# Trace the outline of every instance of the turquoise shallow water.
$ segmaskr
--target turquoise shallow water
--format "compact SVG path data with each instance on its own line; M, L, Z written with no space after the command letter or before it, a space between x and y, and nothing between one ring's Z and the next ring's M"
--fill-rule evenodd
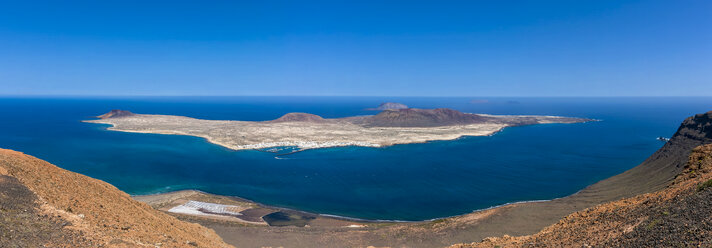
M18 150L49 161L63 168L104 180L131 194L148 194L184 189L197 189L211 193L238 196L266 204L313 212L367 219L402 220L420 220L456 215L509 202L550 199L569 195L597 181L619 173L638 164L663 144L655 137L672 135L685 116L712 110L712 98L484 98L488 101L471 101L477 98L286 97L164 97L156 98L0 98L0 147ZM311 150L277 158L273 154L259 151L234 151L208 143L200 138L184 136L128 133L105 131L106 126L79 122L115 108L141 113L181 115L209 119L258 120L274 119L288 112L308 112L327 117L339 117L374 113L363 109L378 105L381 101L396 101L420 108L448 107L467 112L494 114L542 114L595 118L603 121L577 124L554 124L509 128L489 137L467 137L452 141L442 141L377 148L347 147Z

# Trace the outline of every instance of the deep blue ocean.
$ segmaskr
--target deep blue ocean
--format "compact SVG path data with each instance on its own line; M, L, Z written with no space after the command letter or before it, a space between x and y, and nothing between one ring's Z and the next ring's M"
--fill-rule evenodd
M131 194L149 194L186 189L196 189L211 193L241 197L265 204L319 213L367 219L398 220L422 220L468 213L475 210L518 201L543 200L566 196L596 182L634 167L664 144L655 137L670 137L683 119L694 114L712 110L712 98L411 98L389 97L136 97L132 98L0 97L0 147L17 150L48 161L63 168L106 181ZM349 147L309 150L278 158L271 153L256 151L233 151L195 137L105 131L106 126L79 122L114 109L129 110L136 113L180 115L208 119L268 121L289 112L306 112L328 117L341 117L377 113L365 110L385 101L394 101L421 108L447 107L465 112L493 114L535 114L595 118L603 121L577 124L552 124L507 128L492 136L375 148Z

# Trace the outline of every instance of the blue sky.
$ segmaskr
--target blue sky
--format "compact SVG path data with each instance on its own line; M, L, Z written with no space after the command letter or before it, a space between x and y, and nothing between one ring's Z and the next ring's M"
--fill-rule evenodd
M0 1L0 95L337 95L382 96L712 96L712 0L689 1L493 1L283 1L125 1Z

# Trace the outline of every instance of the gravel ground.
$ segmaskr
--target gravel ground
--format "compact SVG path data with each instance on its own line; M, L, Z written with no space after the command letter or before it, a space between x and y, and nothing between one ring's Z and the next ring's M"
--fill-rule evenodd
M72 231L63 227L71 225L71 223L55 216L51 216L41 213L37 200L37 196L14 177L6 176L0 176L0 247L82 247L96 247L98 246L83 238L81 233Z

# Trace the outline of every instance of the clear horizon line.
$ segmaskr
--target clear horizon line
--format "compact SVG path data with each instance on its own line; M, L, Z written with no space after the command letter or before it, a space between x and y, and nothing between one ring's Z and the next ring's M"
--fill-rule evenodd
M638 97L642 98L649 97L712 97L712 95L608 95L610 96L602 95L554 95L550 96L542 95L533 96L511 95L492 95L488 96L484 95L477 96L473 95L440 95L436 96L430 95L340 95L336 94L332 95L269 95L265 94L225 95L212 95L164 94L117 94L113 95L107 94L0 94L0 97L92 97L90 98L99 97L391 97L414 98L634 98Z

